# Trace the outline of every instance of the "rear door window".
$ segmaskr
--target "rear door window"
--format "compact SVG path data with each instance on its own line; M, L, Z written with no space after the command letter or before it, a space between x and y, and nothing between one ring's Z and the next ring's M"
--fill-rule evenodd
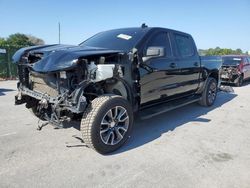
M248 57L248 64L250 64L250 57Z
M179 51L180 56L185 57L193 56L194 54L194 50L193 43L192 39L188 36L177 34L175 34L175 41L177 46L177 50Z
M243 57L243 64L246 65L248 64L248 60L246 56L244 59Z

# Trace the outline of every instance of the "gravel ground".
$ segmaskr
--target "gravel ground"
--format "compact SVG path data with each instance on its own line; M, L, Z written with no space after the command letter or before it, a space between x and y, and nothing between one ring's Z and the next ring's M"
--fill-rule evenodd
M213 107L207 108L194 104L166 113L145 121L140 120L136 121L131 139L118 151L109 155L103 156L86 147L82 142L80 132L74 128L55 129L51 126L45 126L41 132L36 130L38 120L22 105L14 107L14 96L16 92L16 81L1 81L0 86L0 187L131 187L143 187L204 188L218 187L225 188L246 188L250 186L250 83L246 84L242 87L234 89L234 93L220 92Z

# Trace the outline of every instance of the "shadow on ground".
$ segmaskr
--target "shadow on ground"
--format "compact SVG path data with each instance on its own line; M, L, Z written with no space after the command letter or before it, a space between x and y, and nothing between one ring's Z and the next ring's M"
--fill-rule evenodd
M189 122L200 122L207 123L212 120L200 117L234 99L237 95L233 93L219 92L216 100L214 105L210 107L202 107L197 104L191 104L186 106L154 117L147 120L136 119L134 125L131 138L126 144L116 151L108 155L112 155L128 151L129 150L134 149L150 142L158 138L163 134L169 131L173 131L177 128ZM73 127L80 131L80 122L69 122L63 127L68 128ZM81 138L77 138L81 143L81 144L69 146L72 147L81 147L86 146ZM198 126L195 123L194 126Z
M0 88L0 96L2 96L7 95L4 93L14 91L16 90L10 89Z
M189 122L199 122L208 123L211 119L201 118L200 116L204 115L213 110L221 106L235 98L237 95L233 93L220 92L215 103L212 107L202 107L195 103L175 110L168 112L147 120L136 120L131 138L125 145L115 152L111 154L121 153L141 146L150 142L158 138L163 134L169 131L173 131L177 128ZM194 126L198 126L195 123Z
M242 85L242 86L246 86L250 84L250 79L249 79L245 81L244 81Z

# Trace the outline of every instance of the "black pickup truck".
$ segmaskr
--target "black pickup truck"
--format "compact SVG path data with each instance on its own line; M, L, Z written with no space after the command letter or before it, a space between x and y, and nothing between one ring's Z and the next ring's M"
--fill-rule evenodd
M191 35L170 29L142 26L144 27L117 29L98 33L77 46L61 45L48 45L23 48L17 51L12 58L18 67L19 81L17 86L19 91L15 98L15 104L21 104L26 103L26 107L30 109L38 118L58 127L63 127L64 121L75 120L81 120L80 129L82 133L84 142L99 153L108 153L117 149L130 137L133 124L134 117L138 115L143 118L150 118L156 115L193 102L198 102L204 106L211 106L215 101L218 87L220 83L219 72L221 65L221 57L200 57L197 52L196 46Z

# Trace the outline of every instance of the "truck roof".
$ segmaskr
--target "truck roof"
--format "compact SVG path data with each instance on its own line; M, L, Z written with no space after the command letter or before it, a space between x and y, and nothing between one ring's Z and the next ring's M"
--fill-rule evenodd
M144 31L146 32L154 30L166 30L172 32L173 32L181 34L190 35L190 34L180 31L172 29L160 27L126 27L128 28L124 28L110 29L113 30L130 30L128 29L135 30L135 29L138 30Z

